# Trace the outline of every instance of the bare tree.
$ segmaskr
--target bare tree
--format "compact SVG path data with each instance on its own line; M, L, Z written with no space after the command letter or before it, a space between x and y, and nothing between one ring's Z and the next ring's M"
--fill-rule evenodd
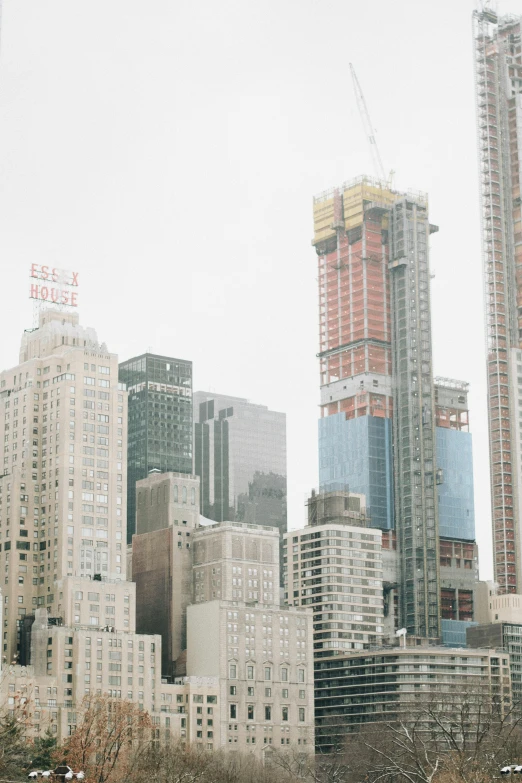
M369 783L387 783L393 780L405 783L431 783L435 780L463 783L487 783L498 768L506 763L522 749L522 728L520 712L501 698L493 697L489 688L477 688L455 689L454 693L430 693L422 700L404 704L403 714L393 721L368 725L346 742L346 751L354 777L364 774Z
M18 780L24 778L27 770L31 764L32 747L28 739L28 729L30 725L30 717L28 709L28 694L16 692L12 698L12 704L7 703L0 713L0 779Z
M133 767L126 778L129 783L139 783L145 779L150 783L201 783L210 779L209 773L213 764L212 755L191 745L186 746L181 742L175 742L163 745L155 744L150 746L134 760Z
M187 745L180 742L161 745L154 744L142 754L127 778L127 783L141 783L145 780L149 783L302 783L306 781L313 783L314 779L309 776L309 768L302 765L297 767L294 763L300 761L297 754L291 753L285 754L275 751L271 752L268 758L258 757L255 752L249 754L221 751L212 751L199 749L192 744Z
M86 779L95 783L113 782L127 778L136 759L150 741L151 720L147 713L141 710L133 703L110 698L106 696L85 697L82 706L83 717L75 732L57 753L57 760L63 761L76 770L83 770L86 774Z
M295 749L293 751L281 753L275 752L271 760L272 764L285 771L289 780L307 781L311 783L344 783L350 779L351 768L344 749L337 749L329 753L315 755L305 754Z

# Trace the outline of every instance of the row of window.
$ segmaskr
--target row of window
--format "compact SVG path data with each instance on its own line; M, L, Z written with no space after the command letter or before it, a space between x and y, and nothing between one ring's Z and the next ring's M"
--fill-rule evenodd
M238 679L238 665L232 662L229 666L229 679ZM255 680L255 666L249 664L246 667L246 680ZM289 671L288 667L282 667L280 670L280 681L285 682L289 681ZM264 666L264 680L268 681L272 680L273 667L269 666ZM305 676L305 670L300 668L298 671L298 682L303 683L306 681Z
M229 720L238 720L239 712L239 705L236 703L229 703ZM274 710L272 705L264 705L262 714L265 721L271 721L275 718L272 717ZM249 703L246 708L246 721L255 721L255 705ZM288 722L290 713L290 705L281 706L281 722ZM305 722L306 716L306 709L303 707L298 707L298 722Z

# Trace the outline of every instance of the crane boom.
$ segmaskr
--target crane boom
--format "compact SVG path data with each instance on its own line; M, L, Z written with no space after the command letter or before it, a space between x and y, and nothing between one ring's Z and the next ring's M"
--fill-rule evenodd
M375 132L372 125L366 102L352 63L350 63L350 68L358 107L365 133L369 143L374 165L378 179L385 183L387 180L375 136Z

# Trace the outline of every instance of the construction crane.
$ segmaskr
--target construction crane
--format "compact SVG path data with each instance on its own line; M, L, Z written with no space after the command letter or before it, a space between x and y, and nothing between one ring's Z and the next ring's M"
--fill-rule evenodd
M350 63L350 68L358 107L365 133L369 142L375 169L377 174L377 178L383 183L390 184L391 177L393 172L391 173L389 178L386 177L381 157L379 151L375 136L375 132L372 125L366 102L352 63Z

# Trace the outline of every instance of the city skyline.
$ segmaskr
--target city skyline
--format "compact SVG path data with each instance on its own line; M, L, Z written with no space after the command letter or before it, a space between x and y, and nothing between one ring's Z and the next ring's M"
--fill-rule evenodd
M8 279L11 291L20 291L20 299L15 295L18 312L4 311L4 331L9 337L5 340L2 366L10 366L18 333L23 328L31 325L30 306L24 314L18 303L23 298L28 269L33 261L42 263L59 259L61 266L68 266L68 260L77 258L83 292L80 301L80 311L83 323L95 323L122 360L141 353L152 343L154 352L185 357L194 362L195 388L212 386L286 412L288 416L289 476L289 528L300 526L304 519L304 502L309 489L317 484L316 426L318 397L315 353L317 344L316 325L310 314L315 308L315 284L314 260L308 244L312 194L329 187L346 177L371 171L370 155L351 95L347 94L340 116L332 107L332 124L337 126L334 133L323 124L315 129L312 136L302 138L291 133L289 141L285 129L300 121L302 111L310 115L311 103L305 104L299 76L289 78L284 82L286 90L297 83L297 99L288 103L288 125L276 124L276 128L283 131L284 150L294 149L286 168L276 169L281 158L275 155L279 137L273 130L263 151L263 162L269 151L273 158L270 167L270 187L278 189L277 213L288 213L280 217L265 199L269 193L267 177L259 165L249 168L249 154L233 129L229 129L231 142L239 144L239 153L232 154L231 182L227 191L236 198L241 192L241 183L248 172L249 183L248 198L238 201L238 219L224 222L226 253L220 256L224 276L232 281L232 291L242 287L249 302L248 309L236 298L238 309L232 318L227 312L225 293L230 294L231 286L221 282L214 269L207 281L195 272L206 251L189 254L188 247L180 238L184 221L191 225L192 217L180 195L185 191L193 195L189 179L182 177L177 187L180 196L164 190L164 171L158 171L156 178L148 179L142 164L145 151L141 146L142 136L131 137L132 144L137 144L140 152L135 181L129 183L125 178L123 186L133 193L137 182L159 200L160 211L151 223L149 211L145 210L148 233L153 238L152 247L144 243L145 235L139 234L136 253L131 252L123 231L113 230L107 224L104 210L93 206L93 235L80 248L74 240L75 214L66 212L70 226L65 227L63 236L56 231L56 224L50 215L45 228L33 208L33 199L37 192L25 187L24 196L29 210L24 220L34 226L34 240L24 235L22 241L12 233L17 226L12 211L18 203L18 191L12 180L14 165L6 161L6 191L10 192L10 204L1 196L6 229L1 240L3 257L12 259L13 272ZM473 3L455 12L452 6L452 28L443 32L450 38L453 73L445 70L441 76L439 65L431 62L424 76L431 86L424 96L420 83L407 70L406 62L390 43L383 41L383 56L396 57L398 78L389 95L384 96L379 88L378 74L356 42L352 32L344 46L356 64L359 76L367 97L373 120L379 131L379 142L387 166L393 165L399 172L396 176L398 190L406 184L430 192L430 216L441 228L432 255L436 278L432 281L434 318L433 330L435 358L433 371L470 381L471 424L474 440L479 541L482 545L482 574L489 576L486 560L490 541L489 504L487 493L488 474L485 459L485 412L482 312L482 292L478 224L478 199L476 195L476 153L473 145L474 131L472 76L472 49L470 41L470 15ZM51 64L46 63L49 53L41 59L31 61L30 53L16 36L19 20L15 6L4 3L2 54L0 84L3 76L8 98L27 112L26 95L33 103L36 95L32 92L39 82L31 62L43 67L52 100L57 101L66 85L63 81L53 85L54 68L59 65L51 57ZM181 309L174 319L161 315L162 309L169 312L163 290L171 290L175 275L168 265L180 275L180 282L186 287L192 275L194 288L202 286L188 301L196 322L205 319L208 327L218 332L222 341L228 335L237 340L242 359L235 367L230 360L222 370L206 343L202 330L194 330L184 305L180 302ZM405 128L402 117L396 129L385 123L393 101L401 108L400 115L410 115L409 109L402 106L404 91L398 86L402 78L409 90L420 89L418 97L424 110L424 125L416 125L417 120L412 117L413 128ZM46 31L48 41L54 40L52 26L63 12L67 24L83 18L80 10L76 13L62 5L46 21L37 9L29 15L29 42L37 27ZM463 103L469 123L453 130L451 138L436 124L434 114L426 113L433 103L451 113L456 107L458 93L458 107ZM430 59L430 51L421 20L421 14L407 4L403 13L409 16L410 43L419 59L424 46L426 62ZM284 116L286 104L281 101L288 91L278 92L269 71L268 81L256 82L270 117ZM314 11L308 7L302 21L303 43L292 39L293 52L304 65L305 49L312 45L311 30L316 20ZM233 83L229 97L231 101L236 89L242 100L238 116L240 127L253 131L252 116L256 108L245 98L243 81ZM125 81L117 60L111 60L106 47L107 43L103 38L97 41L97 48L112 78L113 89ZM123 213L116 203L104 202L108 213L115 217L116 225L124 218L126 226L138 205L142 206L140 198L134 205L133 196L125 199ZM25 146L9 136L17 127L7 116L3 140L17 166L22 164L21 154ZM67 56L71 56L87 87L97 83L97 63L89 57L91 71L78 62L67 44ZM117 51L124 58L133 35L136 12L132 3L127 5L127 36ZM319 150L326 133L330 137L328 153L318 152L307 172L296 180L297 173L303 169L302 162L313 148ZM293 302L288 296L298 272L298 287L307 307L292 307L292 315L285 312L284 303ZM344 13L340 4L332 3L319 21L333 36L331 21ZM124 282L121 274L116 274L123 257L127 268L133 265L140 271L141 281L137 286L126 271ZM150 158L157 163L167 157L167 174L174 163L161 135L158 156ZM400 21L383 5L378 25L399 25ZM139 295L146 289L149 295L139 300L148 317L133 319L131 314ZM87 157L101 153L100 161L107 162L102 143L104 137L97 138L96 146L88 145ZM157 272L148 286L144 286L151 254L157 257ZM461 186L465 189L468 208L463 226L463 216L456 217L463 199L457 192ZM256 296L260 268L271 282L263 289L264 298ZM150 67L155 69L158 63L151 61L150 28L146 26L144 43ZM213 145L217 168L211 170L214 183L224 182L218 176L223 159ZM457 351L452 336L463 320L459 339L469 350ZM324 78L331 66L315 62L313 67L319 69L317 78ZM176 263L176 258L190 259L194 272L184 272L184 264ZM111 293L124 283L125 299L115 300ZM65 171L58 157L59 184L67 186ZM169 57L166 42L158 42L158 57ZM74 121L64 132L71 132L71 141L80 130ZM109 168L113 175L119 176L123 159L117 156L116 169ZM45 161L41 157L36 181L44 177ZM442 34L442 22L435 19L434 39ZM172 23L165 6L160 4L157 13ZM299 228L288 231L288 217L299 221ZM122 98L126 107L135 93L125 90ZM139 103L145 99L144 83L137 86ZM205 229L203 248L210 250L210 234ZM88 90L83 99L88 106L95 96ZM287 29L291 16L289 12L282 20L282 29ZM66 153L75 160L76 140ZM254 224L256 228L255 241L246 243ZM94 180L87 179L86 193L93 192ZM107 23L109 30L116 19L109 10ZM443 154L436 155L435 140L439 138ZM300 394L295 395L295 378L298 370ZM414 134L424 129L423 142L417 141ZM167 113L166 120L176 123L176 113ZM509 7L504 3L503 9L517 12L516 2ZM212 304L207 289L210 285L215 290ZM431 67L440 77L436 83L431 77ZM111 191L117 203L120 185ZM97 167L95 180L106 175ZM291 352L285 347L288 338L293 342ZM202 175L193 178L201 189ZM99 278L102 266L106 266L106 276ZM267 120L259 126L266 135ZM361 25L365 23L365 11L361 10ZM286 322L289 326L288 334L281 328ZM437 172L429 158L437 160ZM191 104L196 119L199 109ZM58 47L57 51L63 59L65 52ZM53 191L53 195L60 203L60 194ZM256 346L256 351L249 350L249 342ZM119 308L118 319L114 318L115 308ZM50 140L47 130L44 135L47 144ZM27 74L25 83L20 80L23 73ZM242 25L245 20L241 17L235 21ZM473 363L468 355L476 352ZM246 263L239 263L246 252ZM453 185L453 177L458 181L458 188ZM257 225L256 220L262 220L262 229ZM126 147L124 157L133 147ZM466 235L466 243L461 239L460 234ZM23 165L21 181L25 183ZM226 14L231 13L231 7L226 7ZM203 151L205 161L209 151ZM461 301L464 289L467 297ZM12 344L10 334L16 335ZM85 219L84 206L81 221ZM459 258L464 260L460 269ZM467 151L469 162L464 159Z
M0 0L3 51L0 71L0 257L5 258L0 357L0 533L2 646L0 704L27 737L40 735L44 720L68 758L94 698L106 701L110 723L121 700L148 717L153 745L248 753L265 760L289 750L301 766L316 751L342 749L358 724L393 722L404 711L405 727L430 705L454 722L449 695L466 711L471 698L482 707L464 718L476 739L481 710L502 719L521 708L522 542L522 0L465 0L467 15L445 0L429 32L418 0L353 10L338 0L253 4L224 0L220 15L208 0L197 10L159 0L142 16L138 0L113 0L101 24L91 4L28 0L28 24L15 0ZM370 58L370 29L381 48ZM343 74L350 89L338 100ZM480 695L458 686L473 681ZM383 65L393 72L384 87ZM320 42L333 54L319 57Z

